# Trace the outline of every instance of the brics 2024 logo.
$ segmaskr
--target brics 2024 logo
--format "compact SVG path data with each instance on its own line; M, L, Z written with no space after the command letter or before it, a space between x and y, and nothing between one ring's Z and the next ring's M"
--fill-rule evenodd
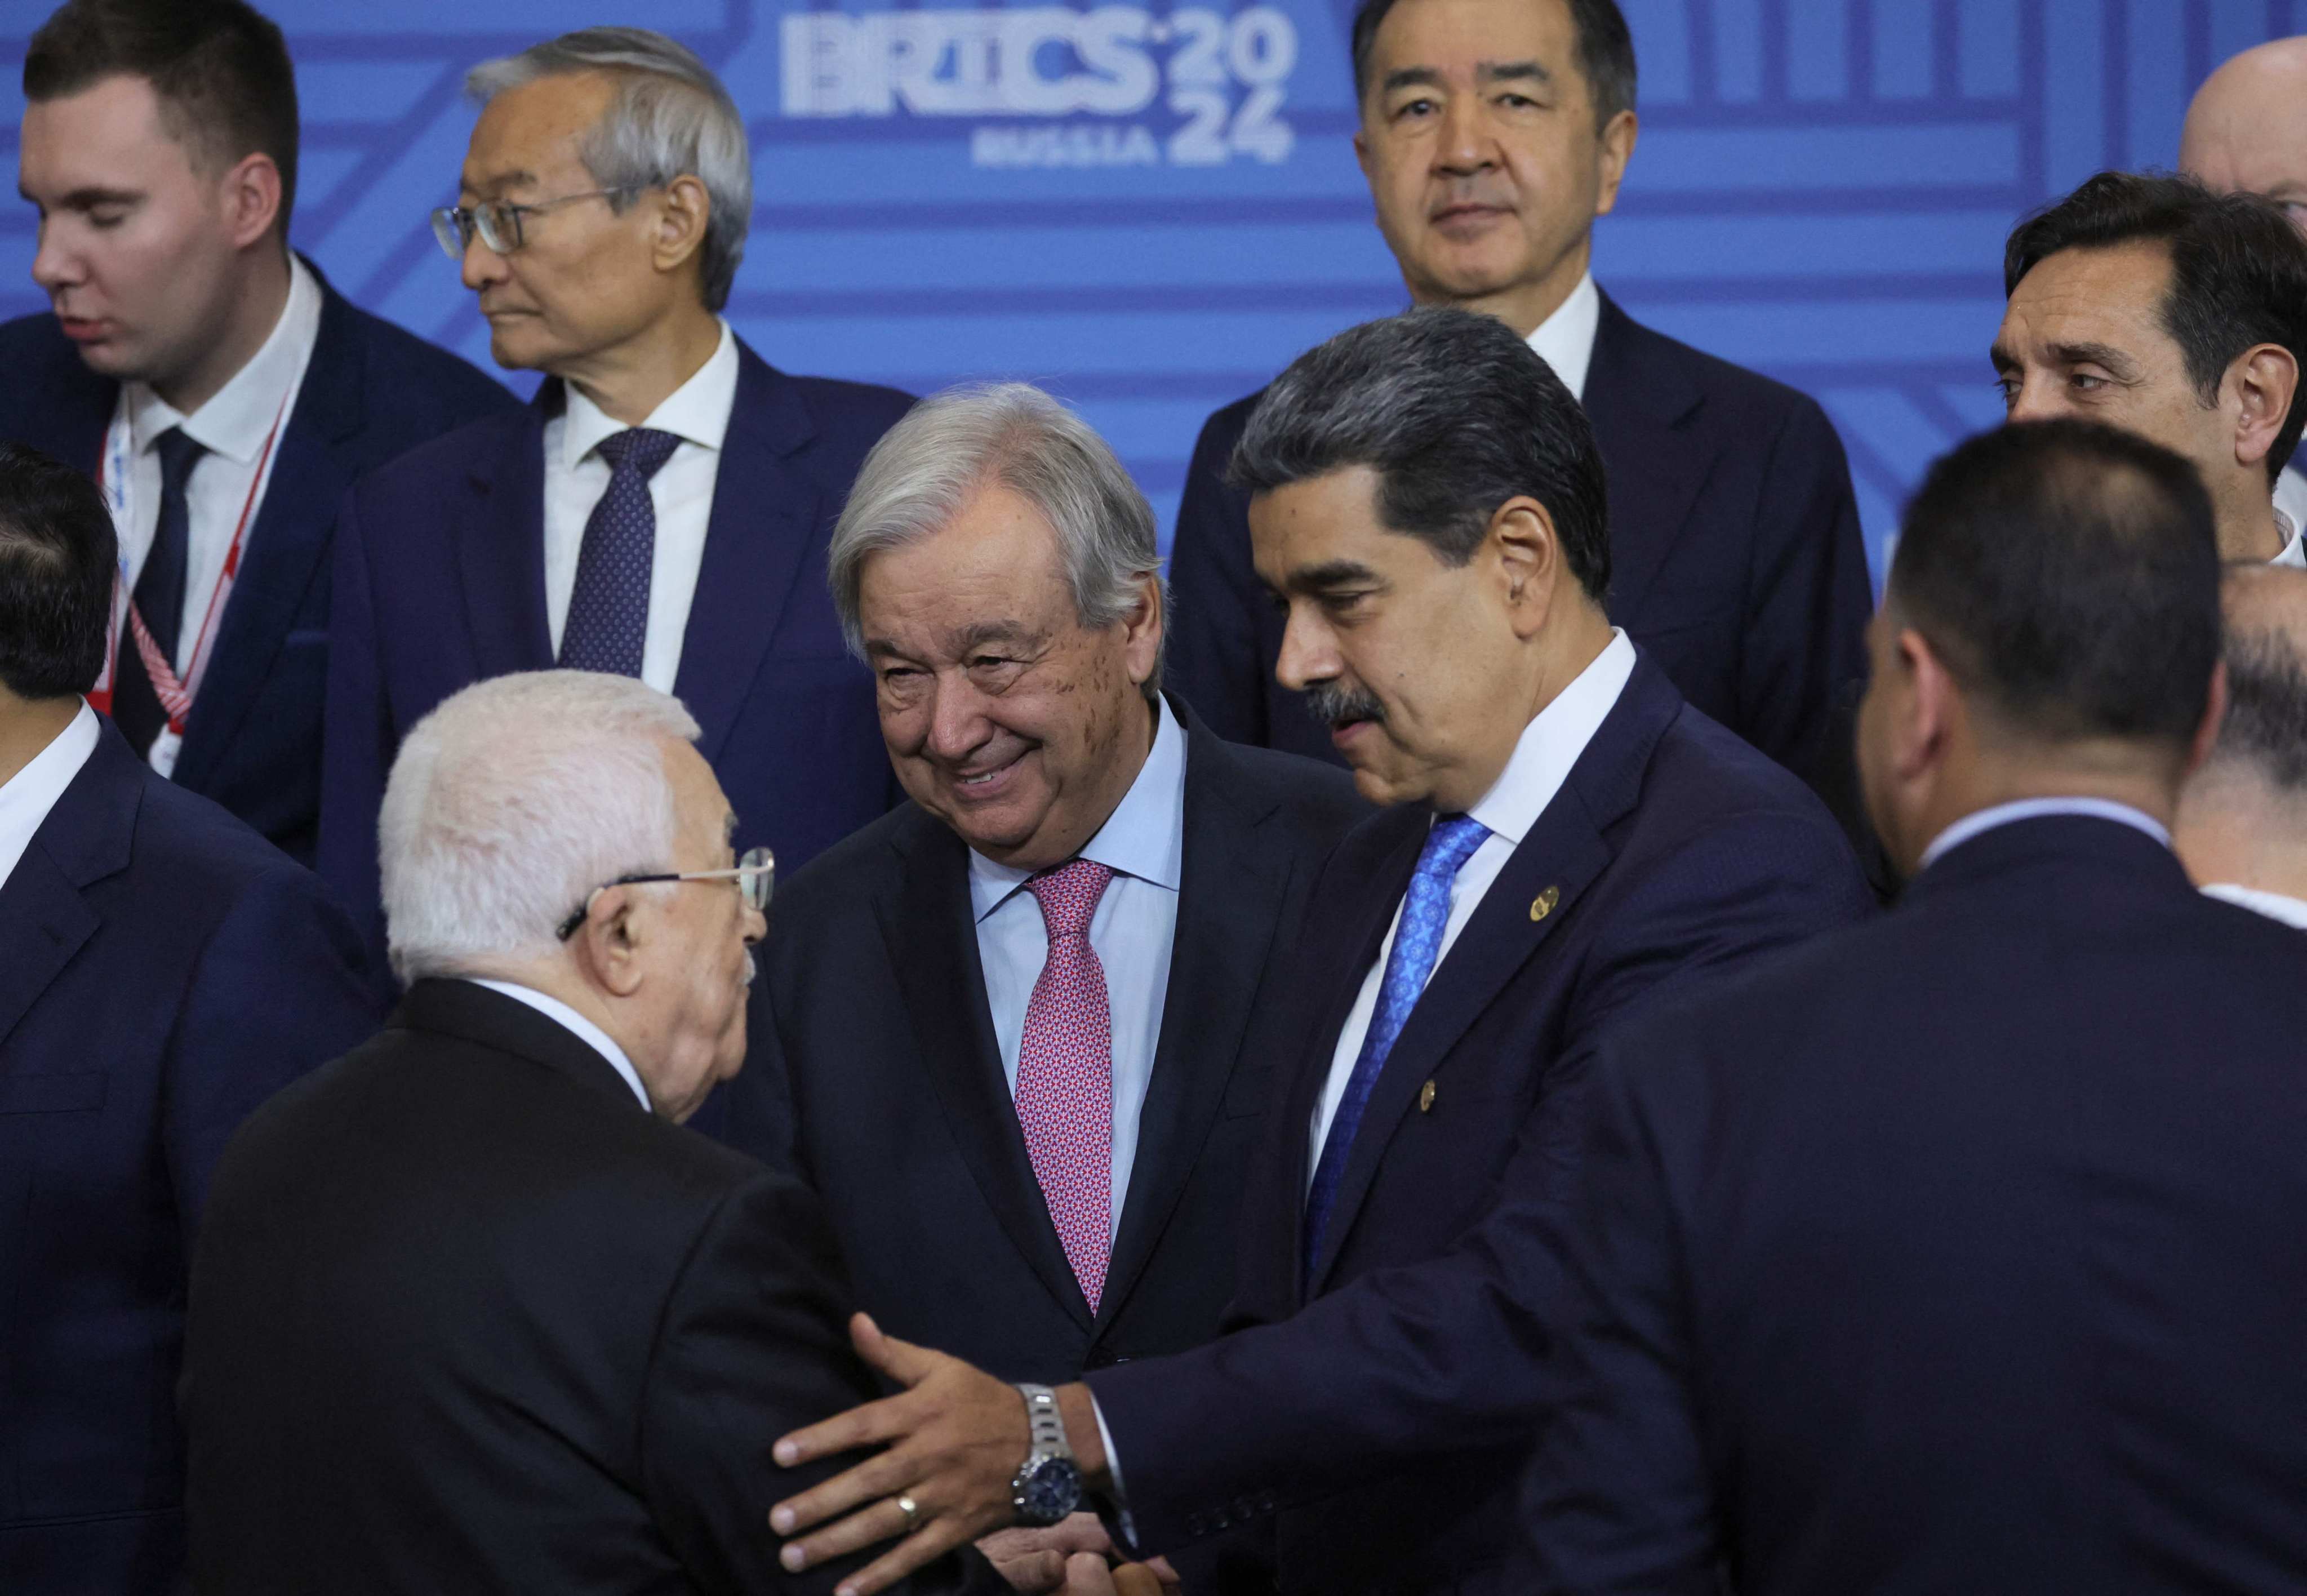
M1282 114L1299 43L1291 17L1263 4L1229 15L1196 7L1158 13L1135 6L1110 5L1085 11L1056 6L971 10L923 9L853 15L833 13L788 13L782 22L782 109L786 117L913 116L980 119L971 134L972 164L993 168L1222 164L1238 158L1278 164L1291 154L1294 134Z

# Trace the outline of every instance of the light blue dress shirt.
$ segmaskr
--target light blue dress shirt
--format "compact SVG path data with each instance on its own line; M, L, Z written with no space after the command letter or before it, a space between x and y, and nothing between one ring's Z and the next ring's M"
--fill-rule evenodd
M2172 843L2168 829L2159 821L2133 807L2105 799L2078 796L2019 800L1988 807L1961 818L1943 830L1925 848L1918 868L1926 869L1956 846L2000 826L2046 816L2083 816L2105 819L2131 827L2168 848Z
M1118 1230L1128 1187L1142 1113L1161 1033L1177 917L1183 845L1186 748L1183 731L1165 703L1160 703L1154 742L1131 788L1079 854L1115 871L1091 922L1090 941L1105 972L1111 1027L1113 1096L1111 1219ZM1026 1008L1048 957L1048 933L1039 904L1024 887L1029 874L970 851L970 887L989 1004L1006 1079L1014 1095Z

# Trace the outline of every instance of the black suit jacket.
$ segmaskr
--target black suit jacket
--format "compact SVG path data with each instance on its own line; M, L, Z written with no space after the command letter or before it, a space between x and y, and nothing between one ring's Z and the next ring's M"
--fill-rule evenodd
M1873 594L1844 450L1822 409L1807 396L1639 326L1605 294L1583 399L1607 471L1613 573L1607 605L1611 618L1651 653L1690 703L1811 782L1841 811L1853 790L1836 711L1866 674L1864 633ZM1253 571L1246 497L1223 485L1224 469L1262 391L1213 414L1196 442L1170 557L1176 612L1170 654L1173 682L1221 735L1338 761L1326 731L1274 676L1282 622Z
M1919 876L1894 914L1620 1032L1595 1068L1581 1199L1565 1227L1576 1312L1548 1374L1557 1420L1541 1431L1525 1513L1548 1590L1657 1593L2300 1592L2307 1581L2307 935L2193 892L2168 850L2116 821L2062 816L2007 824L1957 846Z
M778 1570L768 1506L833 1469L779 1470L768 1452L778 1435L878 1394L843 1330L846 1305L817 1204L788 1179L648 1112L605 1059L568 1030L515 1000L464 981L417 982L382 1034L270 1103L235 1139L219 1171L193 1270L183 1403L190 1445L188 1514L195 1587L224 1596L296 1592L718 1592L830 1589L836 1566L791 1577Z
M158 1596L175 1588L183 1566L182 1443L175 1407L188 1258L212 1172L240 1120L280 1086L369 1035L382 1017L382 971L369 968L356 931L316 880L215 804L171 785L143 765L107 721L91 754L0 888L0 1589L13 1596Z
M1342 775L1291 756L1223 743L1186 711L1185 851L1163 1022L1106 1286L1094 1315L1070 1272L1028 1159L992 1031L972 908L965 845L941 821L909 803L840 845L780 889L765 948L749 1067L728 1087L731 1139L772 1162L787 1163L824 1196L862 1305L894 1334L956 1353L1007 1378L1060 1384L1089 1368L1196 1345L1215 1333L1229 1295L1240 1185L1276 1060L1245 1044L1252 1013L1271 991L1322 857L1366 809Z
M826 583L826 543L865 454L913 401L898 390L782 373L739 340L740 375L717 471L704 551L673 690L702 727L699 745L739 815L738 848L768 844L789 871L888 808L897 794L878 726L870 674L847 652ZM338 644L331 656L319 868L382 941L375 823L386 778L403 735L443 699L481 679L553 665L544 582L544 427L562 390L554 380L528 406L450 433L362 483L346 501L336 557Z
M351 305L313 270L323 297L318 334L297 399L280 433L274 464L184 735L172 779L235 812L304 864L313 862L320 800L322 718L332 612L330 553L339 505L351 482L433 437L489 415L518 409L513 394L460 358ZM0 325L0 437L24 442L96 476L120 384L89 370L50 314L39 313Z
M1870 914L1872 902L1836 824L1801 784L1685 703L1656 665L1642 655L1620 698L1432 975L1375 1084L1307 1291L1299 1278L1311 1117L1345 1020L1406 888L1430 825L1423 808L1390 810L1354 831L1331 859L1309 907L1292 1002L1275 1008L1261 1034L1285 1063L1243 1204L1236 1334L1182 1357L1111 1369L1089 1377L1118 1451L1130 1513L1145 1550L1166 1551L1274 1514L1281 1586L1287 1592L1525 1591L1514 1486L1531 1437L1535 1360L1551 1297L1551 1261L1528 1246L1528 1213L1559 1198L1563 1118L1599 1035L1668 991Z

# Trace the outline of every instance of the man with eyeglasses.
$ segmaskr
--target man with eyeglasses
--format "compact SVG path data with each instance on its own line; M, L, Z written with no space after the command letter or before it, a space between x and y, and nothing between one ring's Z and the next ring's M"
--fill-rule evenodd
M462 360L347 303L287 241L296 188L299 118L293 67L279 28L239 0L70 0L36 31L25 54L19 188L39 219L32 276L53 308L0 326L0 438L29 443L97 478L109 502L120 544L109 650L91 699L152 768L234 812L304 864L313 861L320 802L322 716L331 618L328 559L339 504L354 479L446 431L518 406L510 392Z
M193 1584L215 1592L792 1590L761 1514L776 1471L759 1437L785 1420L831 1413L874 1389L842 1336L843 1292L816 1200L798 1184L679 1125L744 1060L750 946L764 932L769 860L733 857L731 805L696 747L698 722L671 697L616 674L554 671L504 676L460 691L411 729L382 802L382 882L392 958L408 990L383 1033L276 1097L249 1120L219 1164L193 1268L184 1389Z
M825 542L864 453L912 402L896 390L780 373L735 337L721 316L742 254L752 202L744 124L718 79L690 52L659 33L596 27L475 68L467 87L483 107L462 171L459 203L434 213L435 230L478 299L499 364L548 374L532 407L452 433L363 482L349 499L335 569L340 644L331 659L320 869L374 924L378 902L375 822L385 773L407 727L461 686L501 674L558 665L624 674L680 697L702 725L699 748L735 803L741 847L768 845L791 868L885 811L897 795L878 735L870 676L846 654L824 580Z

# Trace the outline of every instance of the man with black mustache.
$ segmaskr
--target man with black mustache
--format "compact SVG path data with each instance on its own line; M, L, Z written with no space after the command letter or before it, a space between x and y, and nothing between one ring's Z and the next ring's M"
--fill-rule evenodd
M1284 608L1279 679L1311 698L1364 796L1389 806L1338 845L1312 895L1287 1000L1263 1011L1255 1040L1279 1074L1241 1215L1232 1334L1196 1351L1094 1371L1055 1394L1074 1458L1145 1553L1176 1553L1240 1526L1270 1524L1282 1592L1531 1590L1514 1485L1542 1419L1535 1369L1557 1317L1552 1257L1530 1240L1565 1186L1564 1126L1599 1037L1663 994L1870 913L1869 897L1836 824L1802 784L1691 706L1603 609L1611 562L1602 467L1583 413L1546 363L1495 319L1439 307L1351 330L1294 363L1261 401L1231 465L1248 497L1258 576ZM788 1558L834 1555L922 1524L906 1543L853 1582L860 1592L1008 1518L1008 1473L1028 1451L1028 1415L1015 1394L963 1364L857 1327L861 1351L913 1390L785 1439L789 1465L867 1440L897 1441L875 1461L777 1507L781 1534L863 1505L855 1516L785 1550Z

